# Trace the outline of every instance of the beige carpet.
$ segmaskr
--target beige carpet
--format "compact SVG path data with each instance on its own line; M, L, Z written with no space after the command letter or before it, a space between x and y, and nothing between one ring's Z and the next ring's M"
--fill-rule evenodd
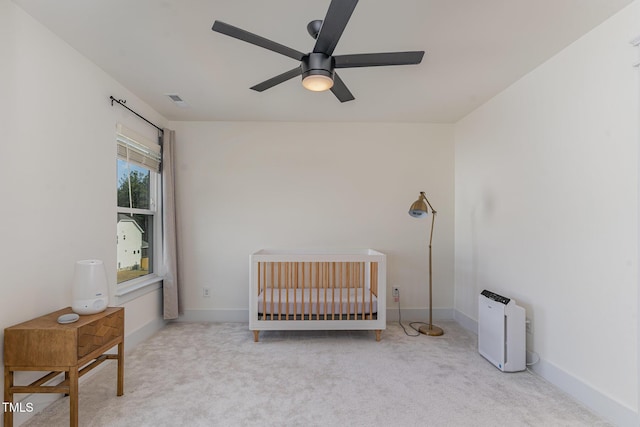
M262 332L260 343L255 343L246 324L172 323L128 354L125 364L125 396L115 397L115 362L109 362L107 366L80 386L80 426L87 426L375 426L607 426L605 422L540 377L530 372L502 373L476 352L477 337L453 322L441 322L446 332L442 337L407 337L397 323L389 323L380 343L375 341L373 332ZM30 420L26 426L68 426L68 397L58 401Z

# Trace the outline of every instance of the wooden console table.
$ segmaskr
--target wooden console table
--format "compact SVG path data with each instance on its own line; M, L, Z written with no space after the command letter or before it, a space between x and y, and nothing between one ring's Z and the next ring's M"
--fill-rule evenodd
M4 402L13 403L13 396L17 393L63 393L69 395L70 405L70 426L78 427L78 378L108 359L118 360L117 377L117 396L123 395L124 370L124 307L110 307L98 314L80 316L79 321L67 324L60 324L56 321L61 314L73 313L70 307L4 329ZM14 385L14 371L51 371L47 375L26 386ZM7 409L4 414L4 427L13 427L13 412ZM64 371L65 380L56 385L43 385ZM117 344L117 354L103 354Z

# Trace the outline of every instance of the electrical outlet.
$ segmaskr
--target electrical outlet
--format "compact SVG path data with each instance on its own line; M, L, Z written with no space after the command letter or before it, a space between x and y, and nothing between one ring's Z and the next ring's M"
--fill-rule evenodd
M399 302L400 293L399 288L400 287L392 287L392 295L394 299L394 302Z
M210 297L210 289L205 287L204 289L203 287L203 297Z
M530 319L526 319L525 323L526 327L526 333L529 334L533 334L533 332L532 323Z

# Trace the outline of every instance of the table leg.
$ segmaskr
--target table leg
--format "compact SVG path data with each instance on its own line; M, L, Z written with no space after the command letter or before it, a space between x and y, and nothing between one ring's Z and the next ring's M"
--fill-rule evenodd
M68 384L70 380L69 374L69 371L65 371L64 376L65 374L65 380ZM68 394L63 395L66 397L70 395Z
M4 373L4 403L13 403L13 393L11 390L14 384L14 373L10 369L10 368L5 366ZM13 427L13 412L7 407L3 404L4 414L4 427Z
M78 427L78 367L74 366L69 368L69 388L70 410L70 427Z
M118 357L117 361L118 365L117 370L117 396L122 396L124 392L124 342L120 342L118 345Z

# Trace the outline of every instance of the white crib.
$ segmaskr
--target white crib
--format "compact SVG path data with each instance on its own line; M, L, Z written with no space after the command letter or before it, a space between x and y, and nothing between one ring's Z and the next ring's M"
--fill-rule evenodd
M376 335L376 340L380 340L382 330L386 328L386 255L372 249L328 250L268 250L257 251L250 256L250 284L249 327L254 333L254 340L258 341L260 330L374 330Z

